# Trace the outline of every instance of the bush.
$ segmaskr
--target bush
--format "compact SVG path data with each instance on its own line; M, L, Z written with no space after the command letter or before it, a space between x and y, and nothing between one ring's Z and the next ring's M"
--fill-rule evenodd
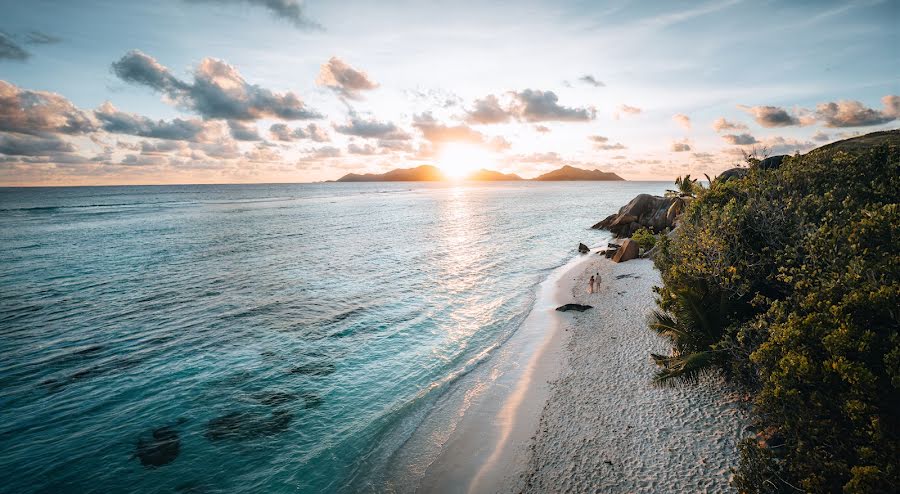
M656 243L656 236L646 228L642 227L632 233L631 238L634 241L638 243L639 247L648 250L652 248Z
M742 463L734 484L743 492L887 492L900 484L900 337L900 199L900 132L888 132L880 144L848 153L833 147L786 159L778 170L751 169L744 178L715 183L687 208L675 236L662 240L655 260L663 278L659 302L661 310L676 315L682 295L701 286L720 294L727 302L727 314L716 308L717 340L699 351L715 351L728 357L712 361L755 393L754 410L763 429L774 431L784 441L777 456L752 442L742 444Z

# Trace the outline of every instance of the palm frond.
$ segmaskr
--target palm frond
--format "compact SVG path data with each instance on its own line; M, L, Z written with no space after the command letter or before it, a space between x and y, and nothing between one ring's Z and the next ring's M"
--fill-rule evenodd
M663 368L654 376L653 383L658 386L674 386L684 383L695 383L707 371L717 364L718 356L716 351L703 351L683 355L669 356L668 357L652 354L651 355L655 362Z

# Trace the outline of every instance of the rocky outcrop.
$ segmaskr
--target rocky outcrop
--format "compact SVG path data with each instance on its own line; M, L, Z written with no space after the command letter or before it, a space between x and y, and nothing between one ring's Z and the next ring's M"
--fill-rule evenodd
M586 254L590 252L590 251L589 247L582 243L579 243L578 248L579 253L584 254Z
M731 179L739 179L744 177L748 172L749 168L733 168L724 171L715 178L715 182L723 182L727 181Z
M724 182L733 179L739 179L744 177L749 172L749 168L743 167L739 167L737 168L732 168L724 171L716 177L714 181L719 182ZM759 169L766 170L773 170L779 168L787 156L785 155L778 155L766 158L762 160L756 165Z
M787 156L785 155L777 155L768 157L760 161L757 166L761 169L765 170L769 170L776 169L780 167L783 161Z
M567 311L573 311L571 310L582 312L589 309L593 308L592 306L579 304L569 303L556 308L556 311L566 312Z
M608 243L608 245L606 249L602 251L599 252L602 252L605 256L605 257L609 259L613 257L618 249L620 248L620 244Z
M638 243L630 239L626 239L618 250L617 248L615 255L612 257L612 261L618 263L627 261L639 257L639 248Z
M614 233L617 238L623 238L630 237L632 233L642 227L646 228L655 233L663 232L666 228L671 229L675 227L677 217L675 209L671 208L672 204L678 200L689 202L692 198L659 197L648 194L640 194L620 209L618 213L609 216L591 227L595 229L606 229Z

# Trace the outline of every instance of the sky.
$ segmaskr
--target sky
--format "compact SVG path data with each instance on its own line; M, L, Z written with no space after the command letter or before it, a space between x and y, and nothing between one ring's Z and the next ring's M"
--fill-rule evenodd
M858 134L900 127L900 1L722 1L718 2L564 1L470 2L466 1L182 0L131 2L92 0L0 0L0 185L74 185L309 182L336 179L347 173L374 173L432 163L454 177L482 167L530 178L564 165L614 172L629 180L669 180L686 173L714 175L742 161L743 153L792 154Z

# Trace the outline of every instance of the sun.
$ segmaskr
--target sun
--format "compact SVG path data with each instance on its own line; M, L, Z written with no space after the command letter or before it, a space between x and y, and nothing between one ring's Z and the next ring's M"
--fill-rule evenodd
M493 153L479 145L464 143L451 143L443 146L438 158L438 166L444 174L450 178L458 180L464 178L473 172L483 168L494 168L496 159Z

